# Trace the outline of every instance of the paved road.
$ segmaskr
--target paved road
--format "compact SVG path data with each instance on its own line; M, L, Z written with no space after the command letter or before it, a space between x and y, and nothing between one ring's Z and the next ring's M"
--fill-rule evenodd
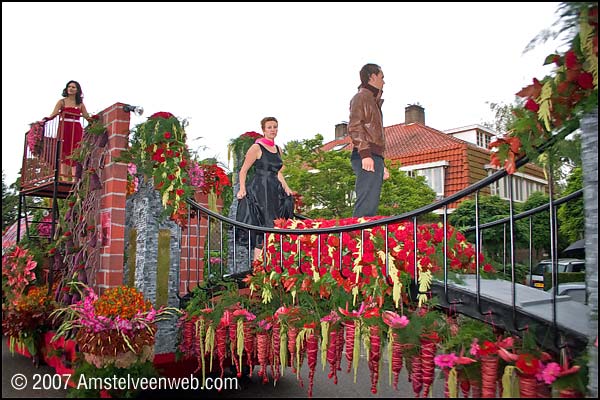
M346 374L346 359L342 361L342 371L338 372L339 381L337 385L327 378L327 370L323 371L319 359L315 376L313 390L313 398L337 398L341 397L356 398L362 398L401 397L414 398L412 388L407 382L405 370L401 372L398 392L388 385L387 363L382 363L379 376L378 394L372 395L370 389L371 385L366 361L363 357L360 363L357 376L357 383L353 383L353 372ZM255 368L252 378L239 381L239 389L233 389L209 392L197 390L177 391L163 391L145 392L140 395L141 398L247 398L274 397L307 398L308 370L306 361L301 371L304 387L300 386L295 376L289 368L274 387L272 379L268 384L262 384L256 373L259 368ZM53 369L47 366L34 367L31 359L17 354L11 356L4 337L2 345L2 398L66 398L67 390L52 390L34 389L32 384L36 380L47 379L54 373ZM23 390L15 390L11 380L17 374L21 374L26 378L28 383ZM432 397L443 397L443 383L436 372L436 381L432 390Z
M2 398L62 398L66 397L67 390L62 389L58 390L54 390L34 389L34 383L38 380L39 385L43 387L42 379L44 375L48 380L51 375L55 373L54 369L48 366L41 366L37 368L34 366L31 359L16 353L12 356L7 345L7 339L4 335L2 338ZM22 390L16 390L14 386L23 387Z

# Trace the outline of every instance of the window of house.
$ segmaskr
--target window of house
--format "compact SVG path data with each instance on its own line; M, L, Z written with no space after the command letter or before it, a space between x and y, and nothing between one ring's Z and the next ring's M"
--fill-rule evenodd
M491 135L490 135L485 132L478 130L477 131L477 145L484 148L488 149L491 142Z
M444 167L436 167L434 168L429 168L416 170L415 172L417 175L424 176L427 183L436 193L437 197L443 197L444 193Z
M519 202L524 202L535 192L544 192L545 185L539 182L527 178L527 176L519 176L516 174L512 176L513 184L513 200ZM508 200L509 198L509 177L505 177L491 184L490 187L490 191L491 195L496 195L503 199ZM496 171L493 169L488 169L488 175L490 175Z
M423 176L428 186L434 190L438 199L444 197L445 193L445 170L449 163L445 161L432 162L434 163L418 164L399 168L400 170L405 171L408 176Z

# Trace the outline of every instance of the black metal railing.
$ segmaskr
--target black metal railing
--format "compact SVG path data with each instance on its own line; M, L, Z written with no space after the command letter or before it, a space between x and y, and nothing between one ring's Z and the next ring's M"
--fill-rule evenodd
M340 247L343 242L343 235L348 232L359 231L363 240L366 230L381 226L385 232L385 238L382 249L385 253L385 274L389 269L389 249L388 226L407 221L413 224L414 286L418 288L417 245L417 227L419 218L434 211L441 210L444 233L442 248L443 280L434 282L432 291L443 298L441 306L452 308L473 317L489 322L495 317L495 324L518 335L525 325L540 325L552 328L553 336L552 344L545 341L545 345L555 350L568 346L579 349L583 348L587 342L587 335L557 320L557 306L559 300L555 289L549 298L552 309L552 317L549 321L540 314L530 313L518 304L517 297L526 289L544 293L520 284L516 281L515 268L516 264L515 221L549 209L554 210L560 205L581 196L582 190L557 201L552 200L552 192L550 192L550 203L517 215L514 211L514 194L512 188L512 177L503 169L497 171L486 178L444 199L400 215L387 217L356 224L326 228L293 229L268 228L245 224L219 214L204 207L193 200L188 198L190 214L196 214L197 229L199 233L202 219L206 219L209 239L212 221L219 221L220 226L219 251L220 256L219 274L224 275L224 228L228 227L232 238L227 257L232 257L232 266L240 267L237 258L239 247L236 239L239 232L250 234L255 231L263 235L263 243L267 243L267 234L278 234L281 248L283 244L283 237L296 236L298 259L301 255L300 238L304 235L317 235L317 242L320 246L321 235L339 235ZM481 233L484 229L506 223L510 230L509 251L505 250L510 256L510 282L502 281L510 285L510 303L506 304L490 298L488 293L482 292L482 283L481 268L479 257L475 256L475 290L469 290L450 282L448 260L448 205L471 196L475 197L475 227L469 229L475 231L475 254L478 255L482 252ZM480 224L479 205L479 195L483 189L505 177L508 179L509 217L490 223ZM249 239L244 251L248 255L242 267L235 271L230 271L230 276L243 275L252 269L252 251ZM205 266L199 256L202 252L198 244L195 275L199 280L201 268ZM540 147L540 151L545 150L559 138L571 132L564 130ZM557 231L555 217L550 219L551 229L551 242L556 243ZM528 162L527 157L523 157L515 163L520 167ZM188 289L201 283L188 281L186 285ZM208 263L208 275L213 276L212 266ZM524 325L519 323L519 318L525 318L528 322ZM553 269L553 287L556 287L555 270ZM211 254L210 239L206 253ZM319 268L321 264L320 255L316 261ZM263 263L267 262L263 247ZM451 293L457 296L453 299L449 298ZM587 319L587 314L577 317ZM556 250L555 246L552 251L554 258ZM342 253L340 248L340 269ZM190 259L186 265L190 269ZM531 252L531 233L529 247ZM188 270L187 277L192 276Z

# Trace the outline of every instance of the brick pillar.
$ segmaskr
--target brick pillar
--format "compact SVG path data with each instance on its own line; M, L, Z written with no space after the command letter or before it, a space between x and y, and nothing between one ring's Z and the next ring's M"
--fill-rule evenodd
M125 211L127 172L127 164L114 161L121 151L127 149L130 124L130 113L123 110L124 103L116 103L102 111L109 136L107 157L104 161L104 169L103 173L104 181L103 191L100 208L101 234L101 247L100 262L96 278L96 288L100 293L105 289L124 284L124 245L125 223Z

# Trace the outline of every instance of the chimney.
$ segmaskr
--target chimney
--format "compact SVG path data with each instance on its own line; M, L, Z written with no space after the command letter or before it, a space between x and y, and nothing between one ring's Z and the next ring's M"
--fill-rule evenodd
M417 122L425 126L425 117L424 108L417 104L409 104L405 109L405 124L409 124Z
M343 123L336 124L335 127L335 140L341 139L348 135L348 123L346 122L341 122Z

